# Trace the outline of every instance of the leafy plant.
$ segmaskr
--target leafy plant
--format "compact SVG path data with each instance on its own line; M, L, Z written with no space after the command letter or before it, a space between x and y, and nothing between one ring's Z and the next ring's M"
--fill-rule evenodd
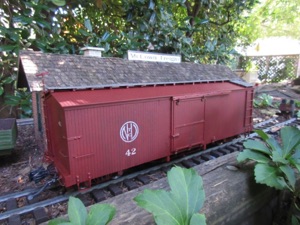
M255 169L254 168L255 179L257 183L265 184L268 186L273 187L279 190L289 190L293 195L292 203L296 209L300 210L299 206L297 204L297 200L300 195L300 191L296 189L296 176L299 176L300 168L300 130L294 127L286 126L280 130L280 136L281 144L276 141L273 137L260 130L255 131L263 141L255 140L247 140L244 144L245 149L238 155L237 159L240 163L246 160L252 160L256 162Z
M70 220L58 218L60 219L54 219L49 222L48 225L60 225L58 224L65 225L69 224L72 225L105 225L109 223L112 219L114 216L116 211L115 208L107 204L98 204L91 206L89 213L87 213L87 211L80 199L74 197L70 197L69 199L68 206L68 215L69 219Z
M19 114L19 117L24 118L28 118L32 117L32 104L31 93L26 91L26 89L20 89L15 92L15 95L6 95L5 98L5 104L12 107L16 107Z
M202 225L206 224L206 220L205 215L198 213L204 202L205 196L202 179L193 169L186 169L178 167L174 167L167 174L169 184L171 188L170 192L162 190L146 190L133 199L137 202L137 204L153 214L156 224L161 225Z
M300 101L295 100L295 106L298 108L300 108Z
M10 77L6 77L4 78L0 73L0 96L4 94L4 85L12 83L14 80L13 81L12 77L8 76Z
M254 107L272 107L273 105L273 97L270 95L264 93L260 95L259 94L258 99L255 99L253 103L254 105Z

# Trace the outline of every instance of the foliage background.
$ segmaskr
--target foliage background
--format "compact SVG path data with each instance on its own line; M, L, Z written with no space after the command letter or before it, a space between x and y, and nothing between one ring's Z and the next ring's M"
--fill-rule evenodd
M241 45L247 45L263 33L259 27L267 25L273 30L274 15L283 24L288 10L294 7L299 7L299 0L286 1L272 0L263 0L260 5L257 0L140 0L7 0L1 0L0 6L0 117L7 108L3 103L6 95L11 94L15 95L15 84L17 68L17 58L20 50L30 48L37 51L72 54L80 54L80 48L84 46L105 47L104 56L117 57L126 57L127 50L150 51L173 54L181 54L184 61L199 63L224 64L231 66L235 64L237 54L235 47ZM292 10L288 21L291 27L294 22L298 22L296 10ZM250 13L254 6L254 13ZM265 29L267 34L271 33ZM278 3L280 7L276 7Z

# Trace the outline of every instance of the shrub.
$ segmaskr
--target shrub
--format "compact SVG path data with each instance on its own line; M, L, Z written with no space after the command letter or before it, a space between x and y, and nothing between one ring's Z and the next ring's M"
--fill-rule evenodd
M73 225L105 225L109 223L112 219L114 216L116 211L115 208L107 204L96 204L90 207L90 210L88 214L87 211L80 199L74 197L70 197L69 199L68 206L68 214L69 220L60 218L51 220L48 224L49 225L68 225L66 224Z
M256 140L247 140L244 144L245 149L238 155L237 159L240 163L246 160L252 160L256 162L254 170L255 178L256 182L281 190L287 190L291 192L293 196L290 211L288 214L291 215L294 210L299 210L299 206L296 204L300 195L300 190L296 188L296 177L299 177L300 169L300 131L298 128L286 126L280 130L280 138L281 144L272 137L260 130L255 132L261 137L262 141ZM294 224L299 224L297 217L295 216L289 216L288 220Z

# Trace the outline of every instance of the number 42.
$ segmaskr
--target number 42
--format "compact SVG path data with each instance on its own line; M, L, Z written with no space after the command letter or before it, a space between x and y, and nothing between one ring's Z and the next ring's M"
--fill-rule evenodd
M133 149L128 149L125 154L127 156L131 156L136 155L136 148L131 148Z

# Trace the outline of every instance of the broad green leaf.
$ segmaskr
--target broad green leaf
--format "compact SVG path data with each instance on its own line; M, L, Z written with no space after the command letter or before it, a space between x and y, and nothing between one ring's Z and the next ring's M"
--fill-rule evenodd
M116 212L115 208L111 206L108 204L98 204L91 206L87 219L86 225L105 225L109 223L111 221L114 216Z
M255 175L255 179L257 183L265 184L271 187L273 187L277 189L282 190L289 187L287 185L283 178L278 176L279 173L280 175L279 169L265 164L263 164L257 163L254 170Z
M241 162L246 160L249 159L262 163L266 163L270 162L270 159L263 154L262 153L253 151L249 149L246 149L239 153L239 154L237 158L238 162Z
M288 161L284 158L283 157L281 154L275 151L273 151L272 154L272 159L274 162L278 162L283 164L287 164L290 162Z
M269 139L268 133L267 135L264 131L260 130L255 130L255 131L265 142L268 138Z
M136 197L134 199L140 207L141 207L152 213L154 217L154 219L157 225L176 225L180 224L184 225L184 216L172 198L171 199L170 193L163 190L147 190L147 189L142 193L140 194Z
M266 140L266 141L268 145L273 149L271 150L278 152L279 155L283 155L281 146L280 146L276 140L273 138L271 137Z
M71 225L71 223L66 220L68 219L59 218L55 218L57 219L50 220L48 224L49 225L65 225L63 224L67 225Z
M280 169L285 175L288 181L288 185L289 183L290 185L293 189L293 190L295 189L296 179L294 170L289 166L288 165L284 165L279 167Z
M205 196L202 179L195 170L191 169L187 169L179 167L174 167L168 173L168 180L171 190L171 194L174 199L183 212L186 211L187 221L195 213L199 212L202 207L204 203Z
M280 132L283 148L283 154L286 156L290 154L300 142L300 130L294 127L286 126L280 130Z
M0 88L0 96L4 93L4 89L1 85Z
M168 179L171 189L170 193L163 190L146 190L141 194L137 196L134 200L142 207L153 214L155 220L158 225L179 225L188 225L193 214L199 212L199 211L203 204L205 196L202 184L202 180L200 176L192 169L185 169L178 167L173 167L168 173Z
M69 199L68 206L68 214L70 222L74 225L85 225L86 220L87 216L87 211L80 199L76 198L71 196Z
M271 155L271 151L270 150L263 142L255 140L248 140L243 143L243 144L245 148L257 151L268 154L269 155Z
M67 3L66 2L65 0L51 0L53 4L57 5L58 6L63 6Z
M206 225L206 220L205 215L197 213L198 214L194 214L191 219L190 224L191 225Z

